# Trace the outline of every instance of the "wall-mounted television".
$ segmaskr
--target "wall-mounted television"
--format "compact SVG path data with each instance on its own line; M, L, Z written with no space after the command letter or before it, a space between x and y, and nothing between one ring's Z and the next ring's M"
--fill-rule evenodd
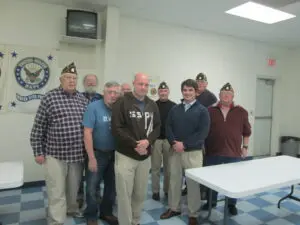
M68 36L79 37L84 38L97 39L97 35L98 17L97 13L93 12L86 11L80 10L68 9L67 11L66 26L66 35Z

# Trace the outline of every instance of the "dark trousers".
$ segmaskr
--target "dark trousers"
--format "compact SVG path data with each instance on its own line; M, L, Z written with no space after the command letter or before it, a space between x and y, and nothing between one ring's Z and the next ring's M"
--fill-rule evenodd
M242 158L240 157L233 157L215 156L205 156L205 166L209 166L223 164L238 162L242 161ZM216 191L212 190L212 204L216 204L217 202L217 198L218 194ZM231 205L236 205L237 199L231 198L229 198L228 203L229 207ZM234 174L229 174L229 176L234 176Z
M87 207L85 211L85 215L86 219L91 220L97 220L98 216L98 212L100 209L100 214L106 216L112 216L113 205L115 202L116 191L115 186L115 179L114 164L115 158L114 151L104 152L105 151L95 150L95 157L97 161L97 172L92 172L86 167L87 174L87 178L86 197ZM97 189L103 179L104 185L104 192L102 200L99 206L97 199Z

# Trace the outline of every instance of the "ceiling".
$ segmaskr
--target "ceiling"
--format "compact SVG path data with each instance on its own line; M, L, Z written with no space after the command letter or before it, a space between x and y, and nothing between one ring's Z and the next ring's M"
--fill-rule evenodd
M266 4L289 13L295 14L297 18L269 25L225 14L225 11L248 1L249 0L38 0L50 3L81 6L85 8L100 8L106 5L112 5L120 8L121 14L133 17L139 18L191 28L196 29L248 39L265 42L270 44L281 45L291 47L300 47L300 0L254 0L254 1Z

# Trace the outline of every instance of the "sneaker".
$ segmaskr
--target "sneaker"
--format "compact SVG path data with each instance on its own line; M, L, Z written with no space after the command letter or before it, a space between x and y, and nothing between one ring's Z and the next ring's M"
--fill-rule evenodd
M68 216L76 218L84 218L84 212L83 211L79 211L77 212L71 212L67 213L67 217Z

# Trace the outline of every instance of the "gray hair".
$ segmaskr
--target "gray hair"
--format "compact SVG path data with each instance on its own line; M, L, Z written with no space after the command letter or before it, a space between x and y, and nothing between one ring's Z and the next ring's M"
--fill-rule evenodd
M84 76L83 81L83 85L85 82L86 78L90 76L94 76L96 78L97 86L98 84L98 77L94 74L88 74Z
M120 84L118 82L114 81L110 81L105 83L104 88L119 87L120 87Z

